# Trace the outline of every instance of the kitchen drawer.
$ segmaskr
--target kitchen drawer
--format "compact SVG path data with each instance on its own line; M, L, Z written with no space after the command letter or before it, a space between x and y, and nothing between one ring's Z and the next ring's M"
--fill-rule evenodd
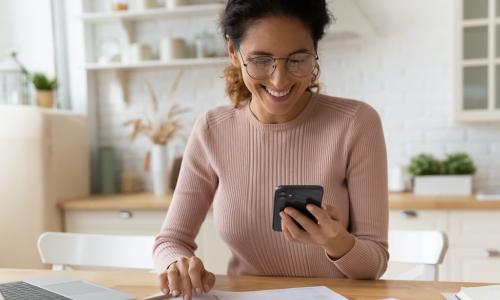
M147 211L66 211L64 223L66 232L88 233L105 234L147 235L157 235L165 217L165 212Z
M65 214L65 232L108 234L143 235L157 235L165 217L165 212L147 211L67 211ZM215 228L211 211L210 211L201 227L196 240L198 247L195 254L204 262L206 269L216 274L226 274L227 264L230 257L230 251L219 236Z
M445 232L447 231L448 213L447 211L443 211L419 210L391 210L389 214L389 229L406 230L439 230Z
M482 245L486 246L491 244L496 245L500 244L500 211L482 211L466 212L454 211L450 213L450 217L449 240L451 245L460 245L464 246L477 245Z
M450 249L448 254L450 259L450 275L449 280L453 281L476 282L500 282L500 243L495 247L454 247Z

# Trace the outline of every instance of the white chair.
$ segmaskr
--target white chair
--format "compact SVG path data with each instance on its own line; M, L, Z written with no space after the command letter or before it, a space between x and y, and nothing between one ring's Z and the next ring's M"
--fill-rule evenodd
M154 269L152 258L152 252L154 236L137 236L115 235L92 234L45 232L38 238L38 248L41 259L44 264L52 264L52 270L58 270L71 269L71 266L78 267L118 268L150 270Z
M390 279L409 280L423 280L436 281L438 277L438 265L442 263L447 250L447 236L442 232L433 230L429 231L421 230L417 231L409 230L389 230L389 252L390 256L389 263L396 263L415 264L416 266Z

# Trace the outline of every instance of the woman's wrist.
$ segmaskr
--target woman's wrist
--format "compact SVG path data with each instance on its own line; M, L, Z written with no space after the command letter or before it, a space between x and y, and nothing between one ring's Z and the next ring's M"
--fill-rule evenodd
M347 253L353 248L355 243L355 239L353 235L347 231L344 232L331 240L324 248L327 254L331 259L336 260L340 259L342 257Z

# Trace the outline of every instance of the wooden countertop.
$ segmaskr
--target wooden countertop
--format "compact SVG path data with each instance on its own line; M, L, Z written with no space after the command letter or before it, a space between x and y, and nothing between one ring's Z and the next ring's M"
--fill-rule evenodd
M100 211L105 210L167 210L171 201L171 195L168 195L162 198L156 198L153 194L145 193L141 193L139 194L127 194L105 195L97 195L86 198L63 201L59 205L60 208L65 211L74 210L90 210L94 211L96 210Z
M242 291L274 289L313 286L325 286L340 294L352 300L372 300L392 297L403 300L413 300L428 299L442 300L441 292L458 292L462 286L481 286L485 283L439 282L423 281L365 280L337 279L286 277L228 276L217 275L215 286L215 290ZM29 278L56 275L66 275L93 282L97 284L131 294L140 299L158 292L157 280L155 274L144 272L104 271L61 271L18 269L0 269L0 283L23 280Z
M77 210L81 211L126 210L167 210L170 204L171 198L171 194L160 199L156 198L153 194L145 193L128 195L124 194L100 196L92 196L87 198L63 201L58 206L64 211L72 211ZM475 196L465 197L417 197L410 193L390 193L389 198L389 206L391 210L500 210L500 201L476 201Z

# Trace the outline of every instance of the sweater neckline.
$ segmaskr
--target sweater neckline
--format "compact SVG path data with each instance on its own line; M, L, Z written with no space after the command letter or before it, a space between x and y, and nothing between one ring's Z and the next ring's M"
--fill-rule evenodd
M318 93L313 92L310 99L308 103L299 115L298 115L293 119L289 121L282 123L275 124L273 123L264 123L258 120L255 116L250 109L250 102L247 102L244 107L244 113L253 125L258 128L265 130L285 130L293 128L304 121L311 113L316 102L316 97Z

